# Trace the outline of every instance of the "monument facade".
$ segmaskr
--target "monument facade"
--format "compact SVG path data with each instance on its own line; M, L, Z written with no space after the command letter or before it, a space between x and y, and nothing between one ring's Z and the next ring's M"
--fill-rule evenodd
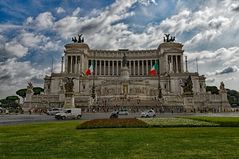
M197 74L199 72L188 72L187 63L185 67L183 44L175 42L175 37L171 37L167 33L164 38L164 42L159 45L158 48L150 50L131 50L127 49L111 50L98 50L92 49L85 43L81 34L78 38L74 37L72 39L73 43L66 44L60 73L54 73L44 78L44 95L32 96L30 101L31 105L50 107L79 107L86 111L110 111L125 108L131 111L140 111L151 108L161 112L194 112L213 111L217 112L230 110L230 106L227 100L227 96L226 91L222 90L218 96L206 91L205 76ZM150 72L152 68L156 69L157 74L151 75ZM29 106L29 100L25 103L25 107ZM224 90L224 84L219 88ZM86 70L90 68L90 70L86 74Z

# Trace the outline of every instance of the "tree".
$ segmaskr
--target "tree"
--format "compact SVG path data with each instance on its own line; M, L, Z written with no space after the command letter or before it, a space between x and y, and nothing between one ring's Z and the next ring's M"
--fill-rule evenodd
M6 100L15 102L15 101L19 100L19 97L17 96L10 96L6 97Z
M233 90L227 89L227 94L228 100L232 107L237 106L239 106L239 92L238 92L235 90Z
M217 87L215 86L206 86L206 91L209 92L209 91L213 94L219 94L219 91Z
M44 92L44 89L40 87L34 87L33 89L34 95L38 95L42 93L40 92Z
M7 107L9 102L9 101L5 99L1 99L0 102L1 103L1 107Z
M19 104L18 100L19 102L19 97L17 96L9 96L7 97L5 98L7 99L2 99L0 100L1 104L2 107L7 108L11 108L15 109L21 106Z
M26 96L26 93L27 89L21 89L17 91L16 90L16 94L23 98L23 100Z

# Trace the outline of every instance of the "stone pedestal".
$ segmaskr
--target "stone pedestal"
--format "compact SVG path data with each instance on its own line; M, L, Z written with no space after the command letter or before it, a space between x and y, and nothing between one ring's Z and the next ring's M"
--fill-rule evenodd
M60 92L59 95L59 100L60 102L64 102L65 100L65 94L62 92Z
M123 80L129 80L129 70L127 66L126 66L122 68L121 67L120 79Z
M23 110L26 111L27 111L32 108L32 97L34 93L33 94L33 89L28 87L26 93L26 99L23 104Z
M231 107L228 101L227 97L227 93L224 89L224 91L220 90L219 94L221 95L221 106L220 110L221 112L225 112L226 111L227 112L231 110Z
M27 87L26 96L26 102L28 102L32 101L32 98L33 94L34 94L32 89L28 88Z
M74 93L72 92L67 92L66 91L65 96L64 108L75 108L74 97Z
M184 99L184 107L186 111L186 112L190 112L193 111L194 107L194 101L192 96L184 96L183 101Z

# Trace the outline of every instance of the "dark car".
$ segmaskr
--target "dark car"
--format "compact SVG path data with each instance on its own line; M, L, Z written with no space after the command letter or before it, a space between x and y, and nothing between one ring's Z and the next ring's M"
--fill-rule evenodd
M119 112L117 111L115 111L111 113L110 118L118 118Z

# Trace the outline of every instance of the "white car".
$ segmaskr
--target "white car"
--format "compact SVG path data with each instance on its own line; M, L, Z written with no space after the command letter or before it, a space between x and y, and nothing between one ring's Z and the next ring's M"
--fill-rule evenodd
M152 110L148 110L141 113L141 117L149 118L150 117L155 117L156 115L155 111L151 109Z
M47 109L47 114L50 115L54 115L63 111L62 108L53 108L48 110Z
M55 116L55 118L59 120L60 119L64 120L67 119L80 119L82 115L81 113L81 109L79 108L68 108L70 109L66 109L61 113L57 113Z
M130 113L126 110L119 110L118 113L118 115L128 115Z

